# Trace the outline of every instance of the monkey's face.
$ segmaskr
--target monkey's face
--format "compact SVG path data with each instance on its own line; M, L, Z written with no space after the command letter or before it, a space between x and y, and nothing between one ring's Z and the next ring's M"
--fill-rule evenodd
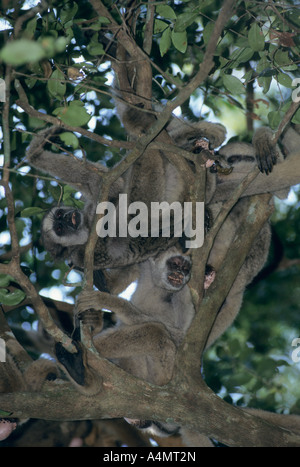
M46 215L43 220L42 227L42 239L45 247L52 255L55 259L60 259L64 256L63 252L65 248L77 245L81 245L86 243L89 235L89 230L84 216L82 212L76 209L68 207L54 207Z
M178 291L190 280L191 262L190 257L181 255L176 248L172 248L165 252L159 255L154 259L152 259L152 274L155 284L167 290L174 291Z
M180 255L169 258L166 262L166 276L168 283L172 289L180 289L187 283L190 278L191 263L189 258Z
M78 210L74 209L69 209L57 208L53 214L53 229L56 235L60 237L66 236L70 233L77 231L81 224L81 214Z

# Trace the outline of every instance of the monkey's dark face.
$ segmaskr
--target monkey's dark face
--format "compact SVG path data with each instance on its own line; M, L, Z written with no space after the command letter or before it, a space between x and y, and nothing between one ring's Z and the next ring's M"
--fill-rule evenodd
M55 259L63 259L66 248L84 244L87 242L89 234L89 227L85 218L84 213L76 209L68 207L54 207L44 217L42 225L42 239L45 249L50 252Z
M167 279L169 283L172 287L180 289L187 283L190 277L191 264L189 260L184 256L178 255L179 256L174 256L170 258L166 261L167 271Z
M151 272L153 280L156 286L174 292L178 291L184 287L184 285L190 280L191 262L189 256L185 256L179 253L178 248L174 247L160 254L155 258L151 258L149 259L151 266Z
M81 215L79 211L75 209L58 209L53 213L53 229L57 236L61 237L75 231L80 227L81 223Z

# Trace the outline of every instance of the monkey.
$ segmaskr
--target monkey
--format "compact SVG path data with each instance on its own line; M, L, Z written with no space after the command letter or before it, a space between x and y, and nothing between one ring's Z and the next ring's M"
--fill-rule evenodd
M63 180L82 192L86 202L83 210L65 206L53 207L46 215L42 223L42 240L45 246L46 250L50 252L54 259L67 259L77 268L83 268L85 246L88 238L97 202L95 195L101 185L101 177L95 170L95 165L87 161L82 161L71 158L63 154L57 154L43 150L35 152L40 148L48 134L49 130L43 130L30 145L28 152L28 158L31 165L54 176L58 176ZM98 240L96 246L94 264L95 270L102 269L127 266L146 259L158 251L162 251L167 248L172 240L162 237L157 238L143 237L136 239L104 237ZM244 143L231 143L220 148L219 153L226 165L233 167L233 171L230 175L210 174L210 178L214 180L215 186L209 205L228 199L233 189L256 163L255 147ZM297 166L291 176L286 175L292 173L286 160L276 166L271 174L266 177L261 174L250 186L245 195L269 191L280 195L284 191L283 197L289 188L299 177ZM182 201L182 183L178 183L178 178L173 178L167 170L155 176L159 181L155 189L159 192L156 196L150 193L147 201L144 190L142 197L147 205L153 200L173 202L176 198L173 189L179 186L179 193L177 199ZM127 184L122 176L112 187L109 200L114 201ZM148 186L151 179L151 169L148 181L144 180L141 174L139 185ZM138 199L139 188L135 186L131 189L134 193L134 200ZM294 139L300 138L297 132L292 133ZM99 165L100 174L105 169ZM199 134L195 127L195 139ZM285 137L283 141L285 145L289 138ZM164 187L162 194L159 187ZM171 197L167 195L172 192Z
M177 349L184 337L192 321L195 312L187 282L190 280L191 262L189 255L182 255L175 246L169 249L139 264L139 284L130 302L114 295L94 291L90 294L81 293L78 298L79 309L93 305L96 309L101 308L112 311L117 315L118 322L115 328L107 329L94 336L93 342L100 355L108 359L133 375L155 384L164 385L171 379ZM148 421L134 421L126 418L128 422L159 436L167 436L179 432L179 427L170 424ZM80 391L80 381L67 361L68 357L67 352L56 354L62 364L67 367L67 375ZM214 277L213 267L207 266L204 287L208 288Z
M45 139L58 132L60 128L54 127L41 131L32 141L27 152L27 158L30 165L69 184L82 193L85 203L83 211L58 207L54 208L45 216L42 226L42 238L46 248L53 255L54 259L68 259L76 268L83 268L85 246L95 212L102 185L102 176L108 170L101 165L92 163L87 160L82 161L64 154L57 154L44 149ZM138 59L129 53L117 39L109 48L113 58L111 62L114 73L113 97L118 116L126 131L129 140L136 141L152 127L156 120L156 115L152 103L152 71L148 61ZM145 203L148 208L152 202L182 203L187 200L189 189L187 181L170 160L164 151L147 147L139 158L111 185L108 201L113 202L118 210L118 194L128 194L128 204L138 201ZM94 254L94 270L125 267L147 259L160 251L165 250L176 243L173 238L165 238L161 236L155 239L141 236L137 238L117 238L106 237L98 240ZM192 123L172 118L154 140L159 143L174 144L190 152L194 152L196 142L204 138L208 140L210 149L220 148L226 137L226 128L220 124L203 121ZM254 158L262 173L267 174L272 180L270 191L279 189L278 183L284 184L283 188L292 186L290 169L289 178L280 176L272 177L273 167L279 166L280 152L272 140L274 134L267 128L261 128L255 132L252 143ZM207 170L206 191L206 204L228 198L233 188L241 179L236 174L235 163L229 163L234 170L230 175L224 175ZM266 192L266 177L262 175L255 188L249 194ZM194 168L185 160L187 168ZM292 178L299 180L300 174L296 178L295 173ZM248 162L247 156L242 159Z
M106 171L104 167L85 161L80 161L69 157L63 154L56 154L49 151L43 150L43 143L57 128L50 128L41 132L34 138L27 151L27 157L30 165L51 175L56 176L76 189L82 192L85 202L84 210L61 206L52 208L45 216L42 223L42 240L46 250L50 252L54 259L68 259L76 268L82 268L85 248L96 208L99 189L101 185L101 174ZM114 203L118 209L117 196L122 193L128 193L128 204L137 201L145 203L148 208L151 202L166 202L170 204L177 201L182 203L186 198L187 188L184 181L176 169L161 155L160 151L146 150L137 162L119 179L115 182L111 188L108 201ZM95 251L94 265L96 269L110 267L120 267L130 265L148 258L155 252L166 249L170 244L170 239L160 237L155 239L146 237L136 239L104 237L98 240ZM217 133L214 137L215 124L205 123L205 136L210 132L212 140L218 144L223 140L225 133L225 128L220 129L217 124ZM93 172L92 178L88 176L89 170ZM146 176L147 181L143 179L142 173Z
M100 355L108 359L130 373L149 382L159 385L164 385L171 379L177 350L192 322L195 312L188 283L191 270L191 261L189 255L183 255L175 246L168 250L139 264L140 271L138 287L129 302L119 297L106 293L94 292L90 294L83 293L78 299L82 307L92 306L114 311L118 319L118 327L105 330L94 336L93 343ZM162 437L178 434L182 436L183 442L189 446L213 447L213 443L204 435L173 423L169 423L158 421L133 419L125 417L127 422L152 435ZM300 417L293 415L280 415L259 410L242 408L246 412L298 433L300 432ZM204 290L208 289L217 273L212 266L208 266L205 272ZM212 344L219 332L213 329L221 324L216 320L205 348ZM70 373L69 378L74 382ZM75 386L79 388L78 381Z
M98 239L94 254L94 266L96 270L109 268L118 270L139 263L137 289L130 304L120 306L119 298L105 293L98 297L100 305L108 308L110 303L112 310L121 320L125 320L124 325L107 331L94 338L95 346L103 356L119 363L125 370L160 385L170 378L176 350L192 320L194 311L186 283L178 290L169 291L170 281L160 286L155 271L160 271L159 275L166 277L161 271L165 268L170 276L170 263L166 264L163 252L173 247L171 238L148 239L112 238ZM257 193L274 192L291 187L291 180L299 180L299 173L291 175L291 170L284 161L278 148L272 141L272 131L263 127L255 133L251 146L235 143L222 147L226 130L221 125L204 122L175 124L171 122L156 138L157 142L175 144L192 153L199 140L207 137L210 150L220 147L219 154L228 166L234 169L228 174L207 170L206 202L214 218L235 187L252 167L258 166L261 173L243 196ZM42 227L42 235L45 246L57 259L67 259L78 268L83 268L84 250L102 183L101 176L105 169L87 161L79 161L62 154L56 154L44 150L43 145L48 130L34 138L26 154L30 165L59 178L83 193L86 207L81 211L59 206L54 208L45 217ZM183 202L187 199L188 189L186 181L162 151L147 148L138 160L112 185L108 200L117 203L119 193L127 193L129 202L141 201L148 205L154 201ZM134 79L134 74L139 75L139 62L132 60L128 66L119 47L120 60L115 66L117 96L124 100L116 100L118 114L131 140L135 141L150 129L156 119L148 102L144 100L139 88L139 81ZM219 311L215 324L208 339L207 346L211 345L233 321L240 308L245 287L260 269L266 260L270 241L270 233L267 224L262 230L253 247L253 252L246 260L223 305ZM218 271L228 247L232 241L240 223L240 214L243 210L244 202L242 198L233 209L218 234L208 261ZM177 311L172 315L174 320L182 306L188 310L178 330L169 320L165 309L174 311L174 306ZM145 297L152 289L151 300L155 306L148 309ZM164 349L163 354L151 356L156 344ZM57 352L58 357L63 365L67 359L63 353ZM141 337L129 345L130 335ZM127 343L123 353L119 354L123 340ZM166 306L165 293L173 306ZM79 377L86 369L84 364L79 370ZM150 362L147 366L147 358L146 350L151 355ZM158 254L163 256L161 269ZM174 301L182 304L176 308ZM168 431L178 428L166 427ZM162 314L158 320L157 311ZM90 170L94 175L89 178ZM124 309L130 316L129 321Z

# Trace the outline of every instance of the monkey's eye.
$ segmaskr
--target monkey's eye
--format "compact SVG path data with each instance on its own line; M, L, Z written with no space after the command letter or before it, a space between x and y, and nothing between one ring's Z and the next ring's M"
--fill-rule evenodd
M188 266L183 266L182 269L182 273L183 271L184 275L188 275L190 272L190 267Z
M172 269L178 269L180 268L180 264L177 264L179 263L175 260L170 260L168 263L169 267Z
M65 212L61 209L57 209L59 210L56 210L55 214L55 218L57 219L61 219L63 217L64 213Z
M62 236L63 231L63 227L61 223L59 222L60 223L56 223L54 226L55 233L60 236L61 234Z

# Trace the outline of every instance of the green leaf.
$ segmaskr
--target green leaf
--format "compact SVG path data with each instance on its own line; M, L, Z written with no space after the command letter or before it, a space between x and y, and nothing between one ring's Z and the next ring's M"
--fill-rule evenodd
M65 49L69 42L67 38L61 36L56 40L54 44L55 50L56 52L60 53L65 51Z
M159 43L159 47L161 56L164 56L167 51L168 51L170 47L172 42L171 39L171 30L169 26L163 33Z
M33 63L38 61L45 57L45 51L40 43L26 39L19 40L13 41L7 43L3 48L0 53L0 57L4 62L9 64L13 66L18 66L23 65L27 63Z
M257 79L258 85L263 88L263 92L266 94L269 90L272 81L272 77L276 74L276 70L273 68L271 63L267 58L267 57L263 55L261 59L258 63L256 69L256 70L259 75Z
M275 53L274 54L274 62L279 66L284 66L288 65L292 63L289 57L289 52L287 51L282 51L281 49L277 49Z
M94 55L103 55L105 52L102 44L93 42L91 42L87 47L89 54Z
M8 416L12 415L13 412L9 412L1 410L0 411L0 417L3 418L10 417Z
M109 19L105 17L99 17L97 21L89 26L89 29L96 31L98 31L102 29L102 25L110 23Z
M230 380L230 385L232 385L236 387L247 384L252 378L252 375L248 373L240 371L238 371L233 374L231 379Z
M230 55L230 59L234 62L233 65L235 67L240 63L244 63L249 61L252 57L254 53L254 52L251 48L247 47L248 48L239 48L233 51L234 52Z
M276 72L276 70L274 74L274 68L273 68L271 63L267 58L267 57L263 55L261 59L259 61L256 68L257 73L261 76L273 76Z
M60 139L66 144L66 145L71 146L75 149L77 149L79 146L79 142L77 137L72 133L69 132L66 132L59 134Z
M300 124L300 108L294 115L291 121L292 121L292 123L296 124Z
M66 107L60 107L54 110L53 114L57 116L65 123L71 126L82 126L87 124L91 117L88 113L84 107L84 104L80 101L73 101Z
M64 6L62 7L60 11L59 18L62 24L65 24L73 19L76 14L78 9L78 5L74 2L65 2Z
M212 33L214 29L214 23L212 22L208 22L203 31L203 39L205 44L207 44L208 43Z
M154 22L154 34L158 34L163 32L165 29L169 27L168 23L165 22L161 20L156 19Z
M0 274L0 287L7 287L13 279L12 276L4 274Z
M266 94L269 90L271 85L272 79L273 78L267 77L261 77L257 79L259 86L263 88L263 93Z
M254 23L251 27L248 36L248 42L251 49L255 51L260 51L264 50L265 46L265 40L262 32L260 27L259 27L257 23Z
M65 197L70 197L70 195L75 194L77 190L72 187L69 185L65 185L64 188L63 193Z
M15 290L15 291L11 293L6 289L0 289L0 303L10 306L16 305L22 302L26 296L24 292L20 290Z
M166 5L158 5L156 8L156 10L157 14L165 18L170 19L176 19L176 15L174 11L170 6Z
M270 113L269 111L268 118L269 124L272 129L276 129L280 123L282 119L280 112L276 111L271 111Z
M292 78L288 75L284 73L279 73L277 77L278 83L288 88L292 88Z
M173 29L171 36L171 37L173 44L177 50L178 50L182 53L185 53L187 48L187 35L186 31L182 32L175 32Z
M103 55L105 52L102 44L99 42L98 37L98 32L94 33L87 47L89 54L94 55Z
M25 208L25 209L21 211L21 217L29 217L43 213L44 213L44 210L42 208L36 207L28 207L30 208Z
M23 37L27 39L32 39L34 35L36 29L37 23L37 17L34 17L34 18L28 21L26 25L26 28L23 34Z
M245 88L243 84L237 77L230 75L224 75L223 78L223 83L226 88L230 93L235 94L241 94L245 93Z
M47 83L47 88L49 92L52 96L60 99L65 95L66 89L66 83L62 82L65 78L63 73L59 70L55 70L52 74Z
M182 32L186 30L188 26L190 26L197 18L199 14L198 9L196 11L192 11L184 13L178 16L175 25L175 32Z

